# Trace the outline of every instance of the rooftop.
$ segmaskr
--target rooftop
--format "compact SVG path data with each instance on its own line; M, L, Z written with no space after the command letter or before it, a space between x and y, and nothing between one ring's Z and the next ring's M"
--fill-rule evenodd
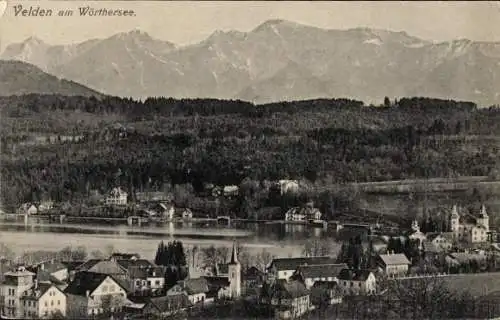
M277 258L272 261L269 268L275 267L278 271L285 270L296 270L298 266L315 265L335 264L337 259L327 256L322 257L310 257L288 258Z
M186 292L190 295L201 293L205 293L209 291L207 279L203 278L198 278L194 279L189 279L177 282L180 286L184 288Z
M305 278L314 278L333 277L337 277L342 269L347 268L347 264L325 264L323 265L315 265L299 266L297 269L297 273L302 275Z
M411 264L405 254L399 253L401 254L380 254L379 256L382 261L386 266L393 265L402 265L407 264L407 265Z
M339 280L356 281L366 281L372 272L369 270L363 269L365 270L355 270L347 269L347 268L340 271L338 278Z
M305 296L309 294L309 292L301 281L295 281L282 282L278 282L272 287L273 296L278 298L285 299L296 298Z
M69 285L65 290L65 293L76 295L85 296L87 291L91 294L105 279L109 277L115 282L119 285L125 290L129 289L120 281L107 274L91 272L78 272L75 276L75 278Z

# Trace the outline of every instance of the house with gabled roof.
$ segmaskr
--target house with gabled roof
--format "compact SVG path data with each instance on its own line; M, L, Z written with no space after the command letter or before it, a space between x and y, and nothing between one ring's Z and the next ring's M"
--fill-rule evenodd
M105 199L105 204L108 205L127 205L128 193L124 191L121 187L115 187L110 191L108 195Z
M292 277L294 279L302 281L305 285L308 290L313 286L315 282L320 281L338 281L338 276L340 271L348 267L346 263L340 264L334 264L312 265L307 265L299 266Z
M178 295L183 294L188 296L189 300L192 304L203 303L207 302L207 295L209 291L208 282L205 278L201 278L181 280L175 285L167 291L167 296L174 295Z
M336 259L332 257L326 256L321 257L309 257L287 258L276 258L272 260L267 269L270 280L283 279L287 279L291 277L295 272L299 266L315 265L336 264Z
M411 263L408 259L405 254L401 253L397 254L390 252L386 254L380 254L378 257L377 263L387 276L393 277L398 276L403 276L407 274Z
M310 293L302 282L298 281L290 281L278 280L271 288L271 306L275 308L276 318L281 319L287 319L300 317L309 311L311 306L310 303Z
M330 305L338 304L342 303L343 296L342 289L337 281L316 281L310 290L310 299L312 304L319 307Z
M162 293L164 288L165 282L165 267L163 266L143 267L137 266L135 267L129 267L128 272L130 290L134 295L145 296L156 296Z
M354 270L346 268L340 271L338 278L339 282L338 282L341 288L344 295L370 295L376 293L376 279L374 273L370 270L364 269L360 269Z
M24 316L26 318L52 318L58 315L64 317L66 316L66 310L67 306L66 295L59 287L52 283L35 281L33 287L26 291L21 298L21 302Z
M106 274L112 276L116 279L122 281L127 281L128 277L127 270L120 265L117 261L109 260L91 259L76 268L76 273L81 272L89 272Z
M174 315L182 312L192 307L193 305L186 294L180 294L178 295L169 295L160 297L156 297L149 299L145 306L143 310L143 314L149 318L157 317L162 318Z
M72 318L85 318L109 312L113 313L121 310L128 302L127 295L129 290L111 275L100 273L83 271L76 274L74 279L65 290L67 296L68 306L68 315Z

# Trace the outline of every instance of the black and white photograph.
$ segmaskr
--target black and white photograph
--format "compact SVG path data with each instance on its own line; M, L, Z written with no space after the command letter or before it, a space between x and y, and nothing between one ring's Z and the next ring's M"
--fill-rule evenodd
M500 1L30 1L0 0L0 319L200 320L211 319L313 320L320 319L500 319Z

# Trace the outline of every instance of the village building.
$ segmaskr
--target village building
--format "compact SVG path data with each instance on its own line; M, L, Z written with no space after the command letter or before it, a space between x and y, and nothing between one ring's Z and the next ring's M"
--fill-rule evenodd
M188 208L175 208L175 214L174 212L175 217L178 217L184 220L191 220L193 217L193 212Z
M342 289L337 281L316 281L310 290L310 296L311 304L320 307L329 305L333 305L342 303L343 297L342 293Z
M67 281L69 278L69 274L68 267L62 263L57 261L49 261L51 262L47 262L41 263L37 268L45 272L56 279L60 281Z
M112 260L91 259L76 268L76 275L80 272L84 272L100 274L105 274L111 276L118 281L126 282L129 280L128 275L127 269L123 267L116 261ZM121 286L124 286L123 282Z
M288 193L293 194L297 194L299 190L299 184L297 180L280 180L276 183L280 191L280 194L283 195Z
M322 214L319 209L314 207L314 203L309 201L305 206L299 207L295 207L288 210L285 214L285 221L309 221L311 222L316 221L321 221Z
M341 271L338 277L340 286L344 295L371 295L376 293L376 280L375 276L373 272L369 270L352 270L346 268Z
M19 267L14 271L6 272L4 275L4 280L0 286L0 295L3 302L2 318L19 319L25 319L22 298L26 293L26 292L33 287L35 273L29 271L24 267Z
M24 215L36 215L38 212L38 208L33 204L29 203L25 203L19 208L18 213Z
M423 244L426 240L426 235L422 232L420 231L420 227L417 220L415 220L412 222L411 231L408 237L409 239L414 241L418 241L419 245L419 247L422 247Z
M411 263L408 259L405 254L402 253L398 254L390 253L384 254L380 254L377 262L379 266L387 276L392 277L398 277L403 276L407 274Z
M425 240L424 245L425 251L438 252L445 252L451 250L453 246L453 233L428 233Z
M189 299L185 294L180 294L178 295L173 295L158 297L151 298L145 305L143 311L143 315L147 317L148 319L153 318L158 318L162 319L179 313L188 310L193 305Z
M126 205L128 200L128 193L123 190L119 187L116 187L111 190L108 195L105 199L105 204L108 205Z
M62 290L52 283L39 283L36 279L33 286L28 290L24 294L21 298L23 312L24 318L43 319L52 319L58 316L61 317L65 317L67 304L66 295Z
M470 244L481 243L487 242L489 238L489 217L485 207L483 204L478 215L467 214L461 215L459 213L456 205L454 205L450 217L451 232L452 231L456 240Z
M106 274L90 272L78 272L74 279L65 290L67 297L67 313L70 318L84 318L110 312L118 312L129 302L127 298L128 291L126 287L122 286L121 282Z
M244 285L245 288L253 288L260 287L263 283L265 280L265 273L254 266L252 266L243 272L242 278Z
M289 279L295 272L299 266L314 265L321 265L336 264L336 259L328 256L322 257L309 257L287 258L276 258L272 260L267 269L268 276L268 280Z
M311 307L310 300L310 294L303 283L299 281L277 281L271 288L271 306L275 308L276 316L277 319L293 319L301 317L309 311Z
M203 303L210 302L207 299L207 295L209 292L208 281L204 277L200 278L181 280L167 291L167 296L176 295L186 295L191 303L194 305L199 303Z
M307 289L313 288L314 283L318 281L330 281L337 282L340 271L348 267L346 264L324 264L322 265L307 265L299 266L292 277L292 279L298 280L302 281L305 285Z
M118 261L127 260L135 261L141 258L141 256L137 253L125 253L115 252L111 254L110 259L110 260L114 261Z
M50 200L44 200L46 201L41 201L38 207L38 212L47 212L53 209L54 205L54 202Z
M146 296L156 296L162 293L165 283L165 267L159 266L153 267L131 267L128 269L129 285L130 290L133 295Z

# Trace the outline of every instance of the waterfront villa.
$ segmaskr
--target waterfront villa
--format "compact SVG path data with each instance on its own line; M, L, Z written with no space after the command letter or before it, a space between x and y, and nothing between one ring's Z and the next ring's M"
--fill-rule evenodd
M300 207L295 207L288 210L285 214L285 221L320 221L322 215L318 208L314 208L314 203L310 202L304 206Z
M108 205L126 205L127 203L128 193L123 190L119 187L117 187L112 189L108 195L105 200L105 204Z

